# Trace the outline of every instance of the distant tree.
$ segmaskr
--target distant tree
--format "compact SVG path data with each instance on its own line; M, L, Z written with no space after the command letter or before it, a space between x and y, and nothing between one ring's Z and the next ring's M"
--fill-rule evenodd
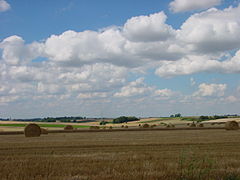
M139 120L139 119L133 116L129 117L124 116L120 116L120 117L113 119L113 123L126 123L131 121L135 121Z
M103 125L105 125L109 122L103 121L102 121L98 124Z
M199 120L203 120L201 121L205 120L209 120L211 118L208 116L201 116L200 115Z
M182 117L180 113L178 113L173 116L177 117Z

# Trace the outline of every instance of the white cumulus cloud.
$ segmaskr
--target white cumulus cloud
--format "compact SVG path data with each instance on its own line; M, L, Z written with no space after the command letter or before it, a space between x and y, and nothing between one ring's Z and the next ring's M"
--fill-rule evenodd
M209 84L203 83L199 85L198 90L199 91L197 91L192 95L195 96L205 97L210 96L218 96L216 97L224 96L225 91L227 87L227 85L225 84Z
M170 77L180 75L186 75L201 72L205 72L232 73L240 73L240 51L237 51L235 55L227 60L221 61L217 59L211 59L211 57L207 56L188 56L177 61L168 61L162 62L160 67L155 71L156 74L162 77Z
M138 42L140 41L144 42L155 41L164 41L173 36L174 32L174 31L170 25L165 24L167 17L164 12L158 12L160 13L151 14L148 16L141 16L133 17L126 22L123 28L124 35L129 39L129 40Z
M178 37L179 41L184 42L188 45L190 50L199 53L208 53L221 52L237 48L240 48L240 41L238 37L240 33L240 5L234 8L230 7L223 10L220 10L213 8L203 12L194 14L187 19L182 25L178 33Z
M207 9L208 8L221 4L221 1L223 0L173 0L169 5L170 10L175 13L182 12L197 10Z
M6 3L8 2L4 0L0 0L0 12L3 12L9 10L11 7L9 3Z
M147 86L146 85L144 82L144 78L140 78L135 81L131 82L127 85L121 88L120 92L115 93L114 96L117 97L127 97L141 95L148 93L152 90L152 88Z

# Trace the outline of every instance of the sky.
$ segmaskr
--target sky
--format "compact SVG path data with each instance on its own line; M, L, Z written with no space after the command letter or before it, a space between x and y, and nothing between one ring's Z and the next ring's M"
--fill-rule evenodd
M240 0L203 0L199 1L185 0L131 0L114 1L110 0L43 0L39 1L25 0L0 0L0 118L24 118L70 116L103 117L117 117L121 115L143 117L169 116L173 114L180 113L185 116L197 115L232 114L240 114Z

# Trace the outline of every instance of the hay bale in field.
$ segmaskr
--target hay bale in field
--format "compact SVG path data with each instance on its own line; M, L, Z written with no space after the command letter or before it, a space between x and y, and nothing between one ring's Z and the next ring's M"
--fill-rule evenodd
M41 134L48 134L48 133L47 129L43 128L41 128Z
M162 122L159 124L166 126L167 126L167 123Z
M197 127L204 127L204 124L198 124Z
M166 128L170 128L171 126L172 125L168 124L167 123Z
M126 128L128 128L127 124L125 127Z
M174 128L176 126L170 123L166 125L166 128Z
M225 123L225 129L228 130L238 130L239 129L239 125L238 122L234 121L229 121Z
M191 127L196 127L196 124L195 123L191 123L190 126Z
M69 131L74 130L73 126L72 125L68 125L64 127L64 130L68 130Z
M149 127L153 128L157 126L158 125L154 124Z
M121 128L124 128L126 126L122 125Z
M39 125L35 124L31 123L33 124L29 124L25 127L24 131L25 137L39 137L41 134L41 127L40 129Z
M141 127L145 128L149 128L150 127L149 124L145 124Z

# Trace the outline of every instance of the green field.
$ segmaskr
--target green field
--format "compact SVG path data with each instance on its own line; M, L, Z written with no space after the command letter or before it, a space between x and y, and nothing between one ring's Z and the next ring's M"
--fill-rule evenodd
M41 127L45 127L48 128L46 127L52 128L50 127L58 128L62 128L66 126L67 125L61 124L37 124ZM10 123L8 124L0 124L0 126L7 127L24 127L28 124L12 123L12 124ZM90 126L80 125L73 125L74 128L87 128Z

